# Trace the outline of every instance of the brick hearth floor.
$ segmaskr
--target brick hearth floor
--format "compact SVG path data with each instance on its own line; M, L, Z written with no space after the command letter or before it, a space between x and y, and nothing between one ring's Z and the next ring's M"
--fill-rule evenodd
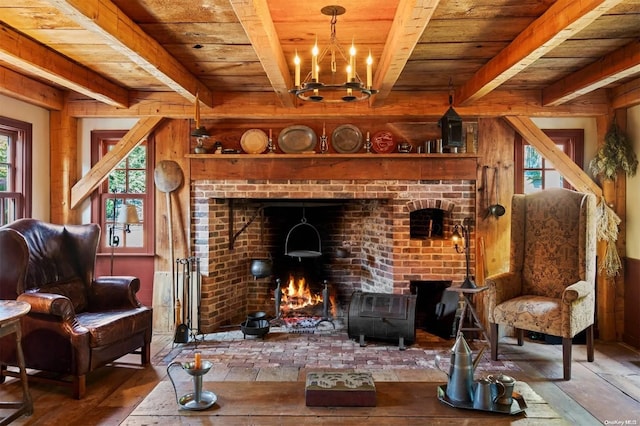
M273 327L265 337L244 336L240 330L198 336L201 341L170 345L167 349L158 353L153 361L154 365L167 365L173 361L183 362L193 360L195 351L201 352L202 359L211 361L214 365L204 380L211 381L303 381L307 371L329 369L348 371L369 371L376 381L446 381L446 375L435 367L435 354L442 355L441 367L448 369L450 349L455 340L443 339L420 330L416 334L416 341L403 351L399 350L397 342L366 341L366 347L360 347L359 342L349 338L347 332L338 325L337 330L327 329L313 333L292 333L283 328ZM513 362L507 360L491 361L487 347L477 368L476 374L486 374L500 372L515 373L521 371ZM469 341L475 356L483 342Z

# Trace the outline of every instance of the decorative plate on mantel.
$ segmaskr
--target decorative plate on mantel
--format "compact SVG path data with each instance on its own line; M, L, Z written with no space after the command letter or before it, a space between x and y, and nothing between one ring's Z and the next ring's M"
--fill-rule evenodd
M317 136L314 131L310 127L302 125L294 125L286 128L278 135L278 145L281 150L286 153L303 153L313 151L317 142Z
M243 151L249 154L260 154L264 152L268 144L268 140L267 136L265 132L259 129L249 129L242 135L240 143Z
M332 134L331 144L338 153L355 153L361 150L363 143L362 133L356 126L347 124L336 127Z
M394 137L392 133L388 131L379 131L372 135L371 142L373 150L377 153L383 154L390 153L394 151L396 147L396 143Z

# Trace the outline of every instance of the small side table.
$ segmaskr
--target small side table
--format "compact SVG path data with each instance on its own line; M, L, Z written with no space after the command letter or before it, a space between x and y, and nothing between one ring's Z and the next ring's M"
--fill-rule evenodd
M476 331L481 333L488 344L490 345L491 341L486 329L480 320L471 298L476 294L481 293L489 288L485 286L483 287L470 288L456 287L447 287L446 290L461 293L463 300L463 306L458 325L458 333L465 331ZM465 319L467 316L467 311L470 315L470 318L472 322L472 327L463 327Z
M20 402L0 402L0 408L12 408L17 410L0 421L0 425L5 425L10 423L23 414L29 416L33 413L33 404L29 390L24 357L21 344L21 327L20 318L25 315L30 311L31 307L28 303L12 300L0 300L0 337L6 336L13 333L16 337L16 349L18 365L20 370L20 378L22 383L23 393L23 400Z

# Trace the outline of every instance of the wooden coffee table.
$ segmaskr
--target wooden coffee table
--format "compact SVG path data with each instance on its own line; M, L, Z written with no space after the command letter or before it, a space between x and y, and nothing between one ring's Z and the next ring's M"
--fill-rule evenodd
M168 381L160 382L122 424L127 425L158 424L245 424L248 418L251 424L297 425L302 424L335 424L360 425L364 423L392 425L450 423L458 419L473 419L473 424L492 425L519 423L554 425L569 424L524 382L518 382L516 390L522 394L528 407L524 413L508 415L449 407L437 399L437 387L442 383L424 382L376 382L377 403L375 407L306 407L305 402L305 382L209 382L205 380L203 388L215 393L218 398L216 404L208 410L200 411L179 410L173 388Z

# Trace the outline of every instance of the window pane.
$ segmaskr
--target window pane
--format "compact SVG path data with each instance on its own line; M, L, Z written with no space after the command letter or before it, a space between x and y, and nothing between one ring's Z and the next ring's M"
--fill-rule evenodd
M539 171L524 171L524 193L527 194L532 193L538 191L542 189L542 172L538 170Z
M524 168L542 168L542 157L534 147L530 145L525 145L524 150Z
M144 241L144 236L143 227L141 223L136 225L129 225L130 233L126 234L124 245L126 247L143 247Z
M126 184L125 179L126 175L124 170L114 170L109 176L109 193L124 193L126 189Z
M128 159L129 161L129 168L133 168L144 169L146 168L146 145L142 145L133 149L129 155Z
M4 163L8 162L9 154L9 139L7 135L4 135L0 134L0 163Z
M128 189L127 193L133 193L140 194L146 192L146 171L138 170L129 170Z
M10 175L9 171L10 169L9 165L5 164L0 164L0 191L9 191L9 183L8 179Z
M563 178L558 171L552 170L554 171L549 171L545 172L545 177L544 188L563 188Z

